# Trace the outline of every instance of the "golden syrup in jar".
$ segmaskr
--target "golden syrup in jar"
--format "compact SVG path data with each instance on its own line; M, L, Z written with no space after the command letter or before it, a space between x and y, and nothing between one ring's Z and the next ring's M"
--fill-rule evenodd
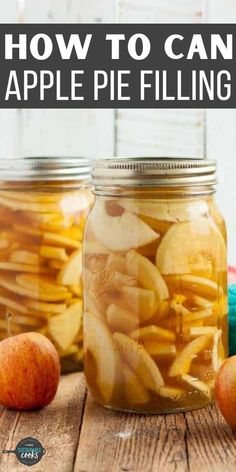
M45 335L56 345L61 361L62 372L66 372L81 369L83 353L82 318L82 240L84 224L93 199L86 169L87 163L78 159L67 160L49 159L19 159L13 164L0 162L3 168L1 177L5 178L0 187L0 340L8 336L29 331L36 331ZM14 165L18 170L15 181L11 180L14 174L6 165ZM62 174L58 178L57 172L62 170Z
M146 160L140 170L140 164L124 158L121 162L104 161L94 170L96 201L87 221L84 238L84 329L85 373L88 386L97 402L105 406L117 409L138 412L162 413L200 408L212 402L213 398L215 374L227 354L227 270L225 232L214 216L215 203L212 188L215 177L215 166L211 162L212 170L191 160L195 180L198 174L207 173L205 186L201 185L201 189L181 185L182 174L176 172L186 167L189 174L189 164L185 161L168 161L165 168L166 161ZM136 171L135 178L139 172L151 171L156 179L156 187L130 188L125 187L125 178L130 179L129 171L133 164ZM119 165L122 171L116 195L112 184L112 196L98 177L100 165L106 178L106 172L116 174ZM162 170L172 172L172 187L163 186Z

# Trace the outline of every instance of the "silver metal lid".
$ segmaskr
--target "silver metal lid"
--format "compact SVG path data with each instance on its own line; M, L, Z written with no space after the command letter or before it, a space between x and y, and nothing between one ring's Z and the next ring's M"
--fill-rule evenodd
M85 180L89 179L91 172L91 167L88 160L80 157L39 157L35 157L0 159L0 181L56 181L81 180Z
M153 186L169 186L174 187L192 185L207 185L211 186L216 184L216 161L193 159L153 158L115 158L96 160L92 170L93 181L96 188L103 187L121 186L130 187Z

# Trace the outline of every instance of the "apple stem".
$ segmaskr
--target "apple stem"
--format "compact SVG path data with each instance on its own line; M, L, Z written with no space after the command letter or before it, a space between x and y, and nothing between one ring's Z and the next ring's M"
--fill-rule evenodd
M12 315L8 310L6 314L7 327L7 331L8 337L11 337L12 336L11 325L11 321Z

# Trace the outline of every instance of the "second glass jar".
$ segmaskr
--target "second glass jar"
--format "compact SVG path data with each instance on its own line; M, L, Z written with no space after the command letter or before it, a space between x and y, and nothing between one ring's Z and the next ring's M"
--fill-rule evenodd
M200 408L212 402L216 372L227 355L227 269L225 224L217 208L214 196L215 162L204 161L143 159L114 159L96 162L94 173L96 201L86 224L84 243L84 330L85 372L88 386L97 402L107 407L126 411L162 413Z
M85 220L93 199L91 188L88 161L78 158L37 158L0 160L0 173L1 177L0 190L0 340L9 336L29 331L41 332L54 343L59 353L63 373L81 369L83 356L82 315L82 239Z

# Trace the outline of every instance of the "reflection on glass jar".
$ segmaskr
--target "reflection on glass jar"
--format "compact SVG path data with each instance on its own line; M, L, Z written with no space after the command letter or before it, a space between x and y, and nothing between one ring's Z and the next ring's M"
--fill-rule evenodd
M153 160L123 159L97 161L94 172L96 202L87 220L84 238L84 310L85 372L88 386L97 402L106 406L122 410L164 413L198 408L212 403L213 397L215 374L227 354L227 285L226 234L224 222L216 206L214 196L215 164L208 161Z
M37 158L33 159L19 159L11 161L0 161L1 180L0 189L0 339L16 334L28 331L36 331L48 336L57 348L60 356L63 372L76 370L80 367L83 356L82 337L82 282L81 278L82 266L82 239L85 220L92 201L92 196L90 188L88 163L82 159Z

